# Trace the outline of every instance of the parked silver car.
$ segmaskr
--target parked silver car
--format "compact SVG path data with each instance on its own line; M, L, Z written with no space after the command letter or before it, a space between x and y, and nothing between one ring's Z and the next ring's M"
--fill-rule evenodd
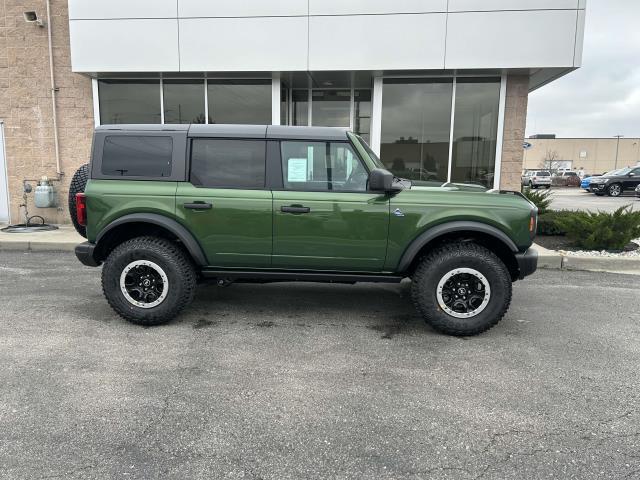
M535 170L531 171L527 171L521 178L522 185L535 189L539 187L544 187L547 189L549 189L551 185L551 175L549 171L544 171Z

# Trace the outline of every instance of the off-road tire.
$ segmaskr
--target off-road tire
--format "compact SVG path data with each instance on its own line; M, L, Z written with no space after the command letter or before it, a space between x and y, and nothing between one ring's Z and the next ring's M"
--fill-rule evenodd
M84 192L89 176L89 164L84 164L74 173L69 187L68 204L70 216L73 224L77 232L82 236L86 238L87 236L86 231L86 227L79 224L77 220L76 211L76 193L80 193Z
M479 334L490 329L502 319L509 307L512 296L512 279L507 267L495 254L486 248L476 244L463 242L465 243L455 243L438 248L422 258L412 277L411 293L413 302L416 308L428 324L441 333L456 336L470 336ZM487 280L491 289L490 299L484 310L473 317L464 319L457 318L446 313L439 305L436 292L439 281L449 272L458 268L472 268L481 273Z
M609 185L607 189L607 194L608 196L616 198L621 196L623 192L623 188L621 184L617 183L612 183L614 184ZM618 190L614 189L611 188L615 186L619 188Z
M193 263L185 251L177 244L166 239L155 237L148 236L134 238L121 244L110 253L105 262L102 271L102 284L103 292L109 304L115 312L125 319L133 323L148 326L163 324L175 318L193 299L196 289L196 273ZM124 295L120 287L120 276L127 265L136 260L147 260L155 263L163 269L167 276L169 285L166 297L161 303L151 308L141 308L129 302Z

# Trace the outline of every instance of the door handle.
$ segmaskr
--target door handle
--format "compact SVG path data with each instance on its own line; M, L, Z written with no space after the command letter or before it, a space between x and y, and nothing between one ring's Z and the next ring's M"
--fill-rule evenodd
M211 203L205 202L195 202L191 203L187 203L183 204L184 209L201 210L206 210L211 209L213 205Z
M281 211L285 213L301 214L310 212L310 208L299 205L293 205L289 206L281 206Z

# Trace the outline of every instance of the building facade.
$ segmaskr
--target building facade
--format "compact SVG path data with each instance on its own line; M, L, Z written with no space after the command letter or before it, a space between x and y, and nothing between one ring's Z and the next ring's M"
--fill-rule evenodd
M0 182L8 186L11 220L20 221L23 185L46 175L54 181L59 207L35 212L54 222L66 222L65 204L68 184L75 169L89 158L94 125L125 123L233 123L346 126L363 136L393 172L412 179L479 183L491 188L518 188L523 162L523 148L528 93L581 66L586 0L280 0L274 3L262 0L9 0L0 6L0 118L3 122L6 172ZM25 22L24 12L34 12L43 22Z
M562 167L577 170L582 170L588 174L599 174L619 168L630 166L640 165L640 138L578 138L546 138L542 139L530 138L525 141L531 146L524 152L524 168L529 169Z

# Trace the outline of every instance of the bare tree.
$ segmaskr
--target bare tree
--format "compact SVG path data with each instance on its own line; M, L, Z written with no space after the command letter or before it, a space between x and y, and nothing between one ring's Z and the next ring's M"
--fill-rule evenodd
M540 168L543 168L552 171L560 169L559 153L555 150L547 150L544 159L540 164Z

